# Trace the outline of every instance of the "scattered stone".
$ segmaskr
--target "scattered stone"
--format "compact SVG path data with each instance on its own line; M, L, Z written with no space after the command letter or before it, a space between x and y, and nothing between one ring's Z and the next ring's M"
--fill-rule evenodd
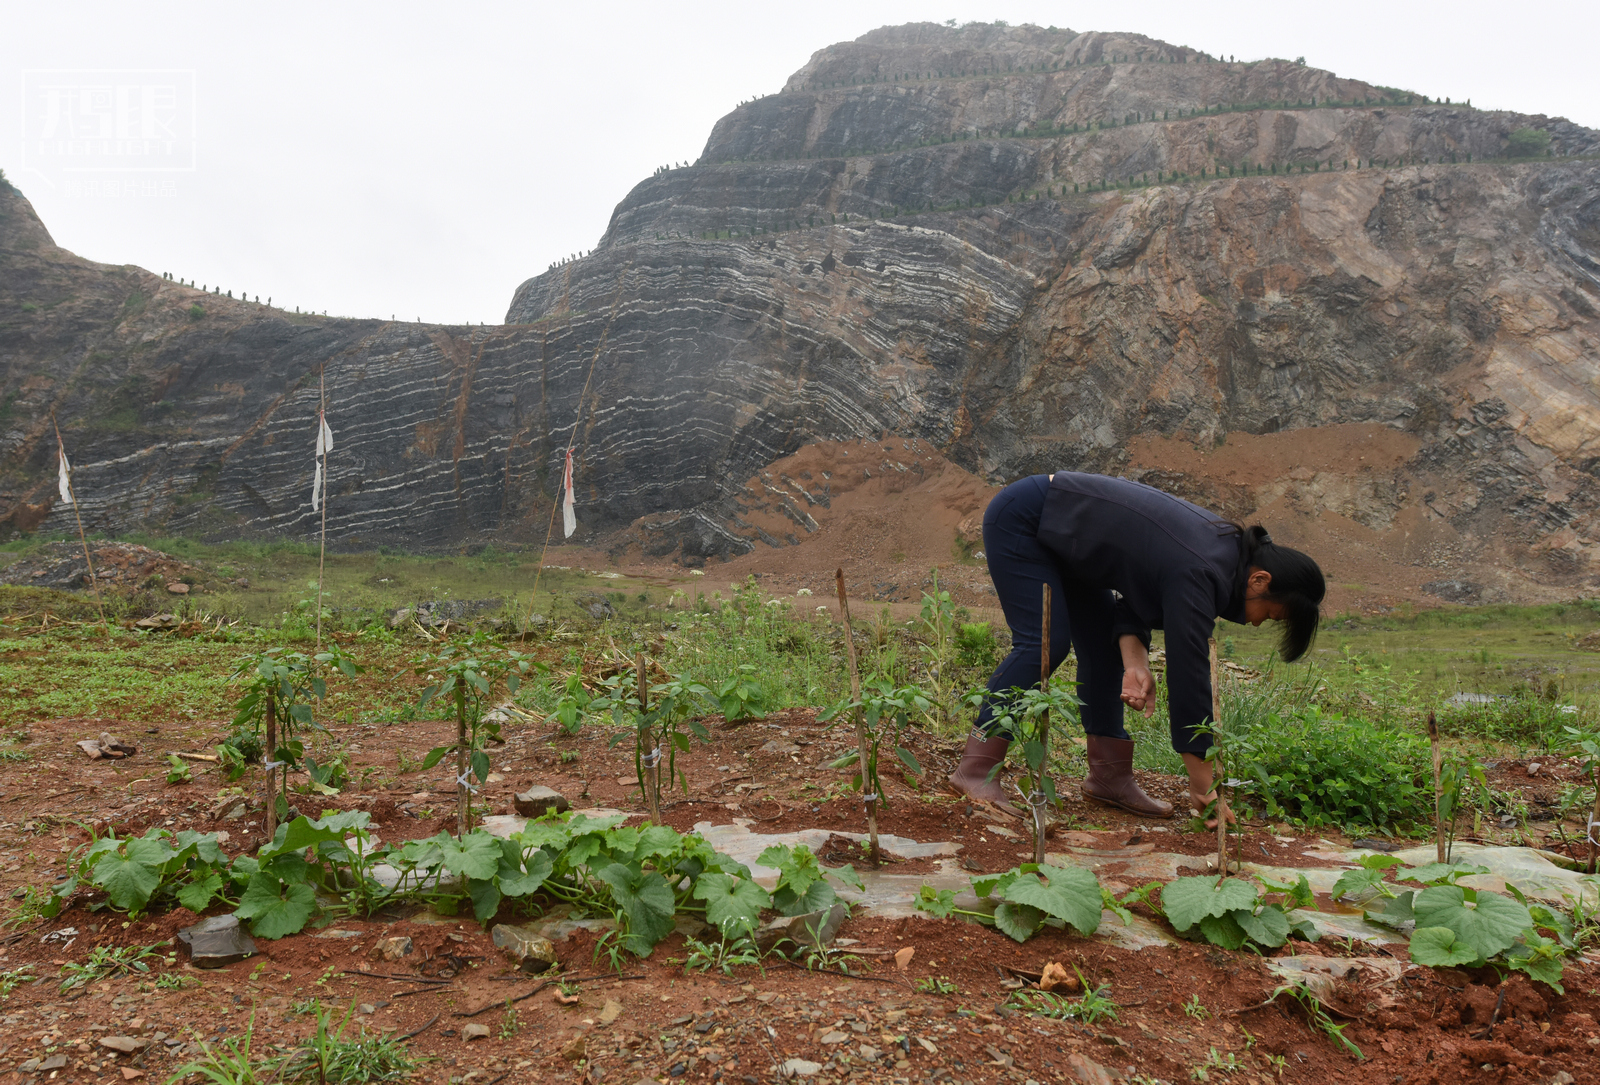
M137 753L137 748L103 732L98 739L87 739L75 743L91 760L106 759L123 759Z
M145 1076L145 1071L129 1067L122 1067L120 1070L122 1076L125 1081L133 1081Z
M607 998L599 1016L599 1024L604 1025L610 1025L622 1014L623 1008L619 1001Z
M182 624L182 620L172 613L164 613L138 620L133 624L136 629L157 630L162 630L175 628Z
M915 951L914 947L908 946L900 949L895 953L894 957L896 964L897 970L902 972L906 971L908 966L914 955Z
M552 807L559 813L570 810L569 800L556 790L543 786L535 786L515 795L514 802L515 813L524 817L541 817Z
M1532 762L1527 767L1526 772L1529 777L1536 777L1543 767L1541 762Z
M413 619L414 611L410 606L399 609L389 617L387 625L392 630L397 630L409 623Z
M799 1058L791 1058L780 1065L780 1076L784 1078L805 1077L814 1076L822 1071L823 1064Z
M397 961L413 952L414 946L411 938L406 936L391 936L379 940L372 949L372 954L390 962Z
M551 941L525 928L504 924L497 924L491 932L494 945L507 953L522 971L534 974L542 973L558 963Z
M363 936L363 931L337 928L329 928L312 935L313 939L352 940Z
M100 1046L125 1054L132 1054L148 1046L149 1041L141 1038L120 1035L104 1037L99 1040Z
M837 1030L832 1030L823 1034L818 1041L824 1045L837 1045L846 1042L849 1038L849 1034L845 1032Z
M491 1034L490 1028L486 1025L475 1023L471 1023L464 1026L461 1030L461 1037L466 1042L470 1042L475 1039L487 1039Z
M224 915L208 918L178 932L177 938L189 955L192 964L200 968L217 968L229 965L255 955L256 949L253 940L234 915Z
M35 1072L39 1067L42 1060L38 1058L30 1058L22 1063L16 1068L19 1073L28 1074Z
M170 582L166 584L166 589L170 594L179 595L185 595L189 594L191 590L189 585L181 582Z
M57 1054L46 1059L38 1065L37 1069L41 1072L57 1070L65 1068L69 1058L64 1054Z
M580 1034L561 1049L561 1057L570 1062L576 1062L586 1058L586 1036Z
M881 1052L878 1048L865 1044L858 1045L858 1051L861 1057L869 1062L876 1061L881 1057Z
M371 1015L376 1013L376 1005L364 1003L359 1005L358 1012L364 1015Z
M760 752L784 755L798 754L800 747L792 742L780 739L771 739L760 748Z

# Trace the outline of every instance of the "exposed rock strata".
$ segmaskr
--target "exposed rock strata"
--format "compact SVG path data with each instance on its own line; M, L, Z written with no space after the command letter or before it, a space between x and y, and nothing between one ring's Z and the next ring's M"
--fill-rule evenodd
M1219 64L1150 40L1039 28L891 28L821 52L779 93L741 107L717 124L699 164L646 179L620 203L596 252L521 284L502 327L478 329L301 317L205 295L133 269L96 266L55 248L20 196L0 195L0 343L7 408L0 427L0 519L17 530L60 530L48 412L58 412L77 456L88 524L107 531L141 525L210 533L310 533L311 425L322 373L337 437L328 528L344 544L456 545L490 537L544 538L560 451L575 428L584 532L630 526L647 552L693 561L787 540L749 518L745 480L808 443L892 432L924 440L987 480L1062 467L1134 472L1259 508L1331 507L1364 530L1430 539L1407 560L1492 570L1465 578L1509 594L1584 590L1596 572L1600 332L1600 165L1583 157L1514 164L1494 160L1515 127L1545 127L1561 157L1600 152L1597 134L1565 122L1434 105L1326 107L1334 101L1395 100L1398 94L1289 63ZM1372 425L1403 436L1404 458L1373 472L1283 463L1283 477L1229 491L1192 470L1140 460L1138 440L1153 434L1205 449L1237 433L1266 435ZM1307 106L1190 114L1193 109L1280 99ZM846 147L902 147L866 156L827 157Z

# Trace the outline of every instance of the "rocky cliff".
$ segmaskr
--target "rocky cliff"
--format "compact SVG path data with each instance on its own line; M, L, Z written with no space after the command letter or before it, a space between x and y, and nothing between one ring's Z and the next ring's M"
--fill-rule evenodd
M575 434L583 531L691 562L782 541L757 527L747 483L764 466L810 443L891 432L919 439L989 481L1063 467L1141 474L1242 515L1261 509L1291 519L1308 539L1329 516L1453 598L1528 597L1590 590L1599 574L1600 434L1600 134L1557 119L1483 112L1277 60L1242 65L1139 37L1040 28L892 27L818 52L779 92L741 106L716 124L698 163L647 178L622 200L595 251L521 284L502 327L471 329L299 316L201 293L135 269L94 266L54 247L20 195L0 195L0 528L62 530L71 522L54 503L52 410L76 454L87 524L106 531L141 526L216 534L310 532L311 430L322 380L337 436L328 530L344 545L446 546L490 538L543 539L562 449ZM1507 162L1509 135L1526 127L1551 135L1548 158ZM1250 470L1226 466L1222 448L1274 449ZM1356 447L1378 435L1370 463Z

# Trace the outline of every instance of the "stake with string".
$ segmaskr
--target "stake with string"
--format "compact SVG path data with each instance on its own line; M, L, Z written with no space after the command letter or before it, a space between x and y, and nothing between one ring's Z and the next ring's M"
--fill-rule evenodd
M1045 858L1045 842L1046 828L1043 814L1046 797L1044 790L1044 776L1048 768L1048 754L1050 719L1049 709L1047 704L1040 714L1037 733L1040 746L1039 766L1031 781L1032 789L1027 799L1034 823L1034 862L1042 864ZM1042 582L1041 664L1040 681L1041 692L1048 692L1051 673L1051 651L1052 597L1050 583Z
M316 604L317 612L316 644L319 650L322 643L322 603L326 540L327 501L324 489L327 476L326 468L327 456L333 445L333 436L326 420L326 403L324 373L319 370L319 398L318 431L316 441L316 461L312 502L314 513L320 507L321 517L319 559L319 569Z
M661 750L657 743L653 727L648 723L648 692L646 654L641 650L636 653L635 662L637 694L639 705L639 726L643 733L641 755L644 771L641 783L645 790L650 819L653 824L661 824L659 799L660 795L659 783Z
M1212 691L1213 770L1213 781L1216 794L1217 844L1217 870L1224 876L1228 873L1227 850L1227 810L1224 793L1225 773L1220 742L1222 716L1218 650L1216 641L1213 637L1208 639L1210 675Z
M836 587L841 610L851 688L851 700L854 705L853 716L858 742L858 751L862 791L869 831L871 861L876 864L880 861L879 840L876 813L878 794L868 789L873 786L869 773L869 745L863 715L859 705L861 685L843 574L841 567L836 570Z
M58 485L60 497L73 508L97 611L103 625L109 632L109 626L104 614L96 576L86 538L79 509L71 479L72 471L64 450L64 442L53 410L51 418L58 445L59 466Z
M1435 713L1430 711L1427 721L1427 727L1431 748L1436 838L1436 857L1438 862L1442 864L1447 862L1446 832L1442 810L1443 789L1442 784L1442 753Z

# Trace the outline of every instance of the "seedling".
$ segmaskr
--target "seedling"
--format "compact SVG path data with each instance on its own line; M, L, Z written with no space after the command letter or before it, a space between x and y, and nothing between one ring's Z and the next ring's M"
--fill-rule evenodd
M1203 1021L1209 1019L1211 1015L1205 1006L1200 1001L1198 994L1191 994L1188 1000L1182 1005L1182 1009L1185 1014L1196 1021Z
M1092 1026L1103 1020L1117 1021L1119 1005L1108 997L1109 983L1091 989L1081 970L1074 966L1082 989L1085 993L1080 998L1068 999L1053 992L1034 989L1014 991L1008 998L1008 1004L1031 1015L1082 1021L1085 1025Z
M951 996L959 993L956 985L945 976L938 977L926 977L918 981L915 985L915 989L924 993L942 996Z
M123 947L102 946L94 948L85 962L69 962L61 968L61 973L65 978L60 987L60 993L103 979L125 974L149 972L152 963L159 963L162 958L158 951L169 943L163 942L146 947L131 946ZM169 954L165 959L169 965L175 961L175 956Z
M1329 1038L1339 1043L1358 1059L1364 1059L1364 1055L1356 1045L1343 1035L1344 1025L1335 1023L1321 1002L1304 983L1291 983L1279 987L1273 991L1268 1001L1274 1000L1282 994L1288 994L1295 998L1306 1011L1311 1024Z
M509 1039L515 1036L519 1030L518 1012L512 1000L508 998L505 1003L499 1028L499 1039Z

